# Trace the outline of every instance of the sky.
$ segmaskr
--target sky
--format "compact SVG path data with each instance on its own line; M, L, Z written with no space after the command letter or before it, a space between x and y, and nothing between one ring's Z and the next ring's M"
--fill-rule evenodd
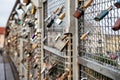
M6 27L6 24L12 9L16 0L1 0L0 3L0 26L5 27Z

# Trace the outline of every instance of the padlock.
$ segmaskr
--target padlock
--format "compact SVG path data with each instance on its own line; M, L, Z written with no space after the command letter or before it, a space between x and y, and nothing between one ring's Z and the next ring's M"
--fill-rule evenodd
M79 18L84 14L84 10L80 8L80 10L78 7L77 9L73 15L75 18Z
M60 21L61 20L65 17L65 13L66 12L62 13L59 17Z
M46 71L44 70L47 70L47 64L45 63L43 63L43 67L41 71L41 75L42 74Z
M33 78L33 74L30 74L30 79Z
M37 43L32 45L32 49L34 49L39 45Z
M43 80L50 80L48 78L44 78Z
M13 11L12 13L13 17L14 15L18 15L17 11Z
M59 7L52 12L55 14L59 11Z
M65 13L62 13L56 21L56 22L58 25L63 21L61 20L65 17Z
M53 64L49 66L47 74L51 75L54 70L55 68L56 70L57 63L56 62L54 63Z
M23 0L23 3L26 3L27 6L30 2L30 0Z
M37 30L33 35L32 33L32 39L36 38L34 37L37 36L38 32L37 34Z
M36 10L35 6L33 6L31 10L31 14L35 14Z
M58 50L63 51L63 50L68 43L69 41L68 40L66 41L58 40L55 45L55 46Z
M114 5L118 8L120 8L120 0L117 0L117 1Z
M81 2L84 0L78 0L78 4L81 5Z
M88 0L84 5L84 6L82 7L87 8L90 6L93 1L94 0Z
M84 77L80 80L87 80L87 77Z
M48 22L47 27L50 28L54 22L54 18L51 18L50 22Z
M45 20L45 22L49 20L52 15L50 15L46 18L45 18L44 22Z
M110 54L110 58L114 60L118 57L117 56L116 54Z
M38 54L35 54L34 59L36 59L40 58Z
M82 6L78 6L77 10L74 12L73 16L77 18L80 18L84 13L85 9L86 9L90 6L93 1L94 0L89 0ZM80 0L80 2L81 2L81 1Z
M60 33L56 36L55 41L56 41L60 38L61 34Z
M25 48L24 52L28 58L29 57L33 54L31 53L26 49Z
M18 2L17 9L21 9L22 8L22 4L20 2L19 4Z
M35 70L38 66L38 64L34 64L34 68Z
M58 16L61 14L64 8L64 5L62 5L58 10L56 13Z
M28 27L34 27L36 25L34 23L29 21L29 22L26 23L30 26Z
M27 61L26 57L25 59L24 57L21 61L21 63L23 63Z
M23 35L23 38L26 38L24 39L28 38L28 34L27 33Z
M19 19L18 18L17 23L18 25L22 25L23 23L23 21Z
M116 22L115 21L115 25L111 28L115 31L116 31L120 29L120 18L118 18Z
M62 38L58 38L55 44L55 46L58 50L63 51L63 50L68 43L70 41L66 40L64 42L64 40L67 36L68 35L64 35Z
M28 57L32 56L31 55L31 53L29 52L25 55Z
M64 72L60 78L60 80L64 80L67 76L68 77L70 71L65 71L67 72Z
M80 37L80 40L84 40L90 32L89 30L88 32L87 32Z
M113 7L111 5L110 7L105 10L104 10L94 18L95 21L99 21L103 19L107 14L108 16L109 11L111 11Z
M34 39L36 35L34 34L32 34L32 39Z

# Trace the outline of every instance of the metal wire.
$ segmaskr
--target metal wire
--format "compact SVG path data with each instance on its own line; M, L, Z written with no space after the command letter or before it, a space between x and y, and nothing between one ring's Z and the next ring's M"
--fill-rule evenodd
M79 40L79 55L87 59L100 63L101 65L108 66L114 69L119 69L119 60L118 62L119 55L120 50L119 47L120 31L113 31L112 28L114 26L115 22L120 16L119 9L114 6L115 0L94 0L90 7L85 10L84 14L78 21L79 30L77 31L81 31L77 34L79 34L79 38L80 37L85 33L88 31L90 31L90 32L85 40ZM99 13L107 8L112 5L113 7L114 8L110 11L109 11L108 15L106 15L103 19L99 21L95 21L94 19L98 14ZM118 58L112 59L110 57L111 54L117 56ZM83 1L83 3L82 6L84 3Z
M44 27L45 33L44 31L46 38L47 36L46 42L45 40L45 45L47 45L51 47L54 47L55 41L55 39L58 33L59 35L59 33L62 34L63 33L63 29L64 27L63 26L65 25L64 21L59 25L54 22L50 28L45 27L47 26L46 22L47 23L46 21L44 24L45 29ZM56 77L57 74L65 72L64 71L65 62L64 64L65 60L65 58L62 58L56 55L55 55L52 53L46 50L45 49L45 53L44 57L47 56L49 57L46 59L46 62L49 64L54 62L58 62L57 68L57 72L56 75L52 75L51 77ZM45 3L44 7L45 5L44 13L47 15L44 15L44 19L50 15L52 15L56 16L55 21L58 17L58 15L54 14L53 15L53 11L59 7L59 8L63 5L65 4L65 0L49 0ZM65 50L64 48L63 53L66 52L66 48Z
M45 29L44 27L45 31L45 36L47 36L47 40L46 40L45 44L50 46L53 47L54 47L55 39L54 41L55 37L59 34L62 34L63 32L63 28L64 30L65 23L64 18L62 22L60 25L59 25L54 22L50 28L48 28L46 27L47 23L48 22L43 23L46 25L44 25ZM46 18L46 17L50 15L54 15L56 17L54 21L56 21L59 16L55 14L53 14L53 11L58 8L59 8L63 5L65 4L65 0L48 0L47 3L46 8L44 12L44 13L48 15L44 17ZM64 7L63 12L65 9Z
M81 71L80 69L81 75L81 80L83 78L87 78L87 80L113 80L109 78L91 69L87 67L81 65Z

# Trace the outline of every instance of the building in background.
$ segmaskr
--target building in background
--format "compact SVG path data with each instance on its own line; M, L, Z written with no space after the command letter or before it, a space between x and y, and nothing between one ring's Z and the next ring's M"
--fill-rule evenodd
M5 28L4 27L0 27L0 48L3 48L4 46L4 42L5 32Z

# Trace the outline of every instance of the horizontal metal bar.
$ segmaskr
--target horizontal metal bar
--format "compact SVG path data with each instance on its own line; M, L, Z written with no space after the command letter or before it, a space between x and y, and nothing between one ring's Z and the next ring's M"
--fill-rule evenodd
M106 66L104 66L96 62L88 60L82 57L79 57L78 59L78 63L83 65L84 66L85 66L94 70L95 71L104 75L115 80L119 80L120 76L120 71L117 70Z
M61 57L64 58L64 57L63 54L62 56L63 52L61 52L58 50L54 48L48 46L44 46L44 49L49 51L50 52L51 52L56 55Z

